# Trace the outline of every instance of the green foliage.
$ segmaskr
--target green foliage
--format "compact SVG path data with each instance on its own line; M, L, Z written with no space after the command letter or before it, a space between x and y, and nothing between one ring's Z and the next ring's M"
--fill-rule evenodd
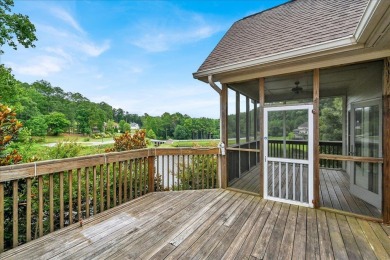
M131 128L129 122L128 124L125 120L121 119L123 120L120 120L119 125L119 129L121 133L125 133L126 131L130 131Z
M37 39L35 35L36 30L34 25L30 21L28 16L20 14L12 13L12 8L14 4L13 0L0 0L0 47L7 44L9 46L16 50L17 48L17 42L26 48L31 47L35 47L34 43ZM0 55L4 52L0 49Z
M171 136L176 138L175 133L176 128L180 125L178 134L182 139L185 135L184 139L204 139L219 138L219 119L201 118L192 118L187 115L183 115L179 113L169 114L170 113L165 113L160 116L154 117L150 116L147 114L144 115L142 124L145 129L149 130L151 129L155 132L157 139L169 139Z
M18 137L18 141L20 142L27 143L31 141L32 139L32 134L31 136L32 131L28 128L27 127L23 127L19 132Z
M15 164L21 161L22 157L20 155L17 150L7 151L7 147L14 141L17 140L18 134L22 125L16 118L16 113L11 110L11 108L1 103L0 104L0 166L5 165Z
M146 148L146 144L145 135L146 135L145 130L138 130L132 135L128 132L125 133L117 137L114 137L114 148L110 149L107 149L107 152L112 152L116 151L117 152L130 150L137 149Z
M29 128L31 130L31 134L34 136L44 136L47 134L48 126L46 122L46 120L44 116L36 116L38 117L34 117L26 121L25 126Z
M114 133L117 131L116 124L113 120L108 120L105 127L106 132L113 134Z
M174 138L178 140L182 140L189 139L189 135L187 130L184 126L180 125L177 125L174 132Z
M79 155L81 151L81 146L75 142L70 140L66 141L58 142L55 146L50 148L48 154L50 159L59 159L75 157Z
M54 135L58 135L64 132L66 127L67 127L70 125L70 121L66 119L66 117L63 113L57 112L53 112L46 116L46 122L48 126L49 130L49 132L53 134Z
M155 133L151 128L149 131L148 129L146 136L151 139L156 139L157 137Z
M203 189L210 188L218 188L218 179L217 174L218 170L217 159L215 155L203 155L199 156L192 156L191 161L186 163L190 167L184 167L182 162L180 168L184 168L184 172L178 174L180 186L179 190Z
M342 98L329 98L322 100L320 110L320 139L326 141L342 141Z

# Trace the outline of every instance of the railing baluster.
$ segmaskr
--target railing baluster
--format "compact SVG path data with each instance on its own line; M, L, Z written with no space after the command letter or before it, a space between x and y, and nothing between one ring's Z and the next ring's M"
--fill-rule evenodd
M204 174L205 172L204 173L205 169L205 160L204 162L205 155L202 155L202 189L204 189Z
M42 237L43 235L43 178L42 176L38 176L38 195L39 199L38 214L38 219L39 233L39 237Z
M135 159L134 172L134 198L137 198L138 197L137 190L138 183L137 182L138 176L137 171L138 173L138 159Z
M114 162L113 161L112 166L113 172L112 170L113 176L113 206L115 207L117 204L117 186L116 169L116 162Z
M134 199L133 198L133 160L130 160L129 173L130 183L129 188L130 192L129 196L130 194L130 200Z
M123 171L124 179L123 181L124 185L124 190L123 188L124 194L124 201L127 202L128 200L127 189L128 187L127 182L128 166L128 161L127 159L124 163L124 173Z
M142 179L143 175L142 170L142 160L140 157L139 162L139 167L138 171L139 169L139 175L138 173L139 179L139 193L141 197L143 194L143 190L142 183L143 183Z
M191 166L192 170L190 171L191 173L192 182L191 189L197 189L196 185L195 184L195 155L192 155L192 159L191 163L192 161Z
M110 209L110 165L108 162L106 165L106 195L107 210Z
M4 251L4 205L4 183L0 183L0 253Z
M90 207L89 190L89 167L86 167L85 170L85 202L86 218L89 218L90 212Z
M118 175L119 181L119 189L118 193L119 199L119 204L122 204L122 169L123 163L121 160L119 163L119 177Z
M302 170L302 164L300 164L300 201L303 202L303 178L302 180L303 176Z
M170 159L169 161L170 156L168 154L166 158L167 158L167 187L169 191L170 189L170 180L169 176L170 178L169 174L170 166L169 168L170 164L169 163ZM164 159L165 161L165 158Z
M162 186L162 190L165 190L165 156L163 155L164 156L160 156L158 157L162 159L161 165L162 163L161 172L161 178Z
M49 177L49 218L50 232L53 232L54 230L54 187L53 174L50 174Z
M96 176L97 178L96 166L93 166L93 185L92 183L93 187L93 215L96 215L97 213L97 191Z
M81 175L81 168L78 168L77 171L77 195L78 193L77 201L77 205L78 221L80 222L82 218L81 207Z
M69 208L69 225L73 224L73 204L72 200L73 196L72 181L72 170L68 170L68 184L69 190L68 188L69 198L69 204L68 202Z
M180 189L180 157L182 156L178 155L177 158L178 158L177 167L177 185L179 191Z
M286 167L285 171L286 177L286 189L285 187L286 193L285 198L288 199L288 195L289 183L289 168L288 170L289 163L286 163Z
M32 209L31 190L31 182L32 182L31 178L27 178L26 181L27 188L26 201L27 205L26 206L26 240L27 242L31 241L31 221ZM1 209L1 204L0 207ZM1 248L0 251L1 253ZM1 201L1 197L0 199Z
M18 204L19 204L18 197L18 180L15 180L11 183L13 183L13 221L12 219L13 225L13 247L19 246L18 245Z
M282 178L281 174L282 174L281 170L282 170L281 162L279 162L279 192L278 196L280 199L282 195L281 194L281 182Z
M176 156L172 155L172 190L176 190L175 189L174 174L175 176L174 169L175 169L174 164L175 159L174 159L175 157Z
M148 175L147 168L147 158L143 158L143 170L144 180L143 178L144 186L144 194L148 193L147 192L147 179Z
M60 206L60 220L59 218L60 224L60 228L63 228L64 226L64 172L60 172L59 175L59 184L60 202L59 200Z
M295 201L296 186L295 181L296 183L296 165L297 164L293 163L293 200Z
M272 182L271 180L272 186L272 196L275 197L275 175L274 177L275 173L275 163L276 162L272 161Z
M104 165L100 165L99 171L100 177L100 212L104 211Z

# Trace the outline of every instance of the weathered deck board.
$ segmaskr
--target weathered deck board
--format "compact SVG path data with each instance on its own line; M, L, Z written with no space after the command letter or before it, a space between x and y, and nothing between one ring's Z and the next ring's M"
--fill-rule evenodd
M381 218L381 212L375 207L351 194L349 190L349 178L347 173L343 171L331 169L326 169L322 168L320 171L320 198L321 206L345 211L377 218ZM236 180L229 186L236 189L255 193L259 193L259 168L255 167L250 171L242 176L242 178ZM282 173L281 191L285 193L285 175ZM292 182L290 177L289 190L289 198L292 198ZM277 197L279 193L278 180L274 183L276 184L275 193ZM299 183L297 183L296 189L299 190ZM270 184L269 191L271 192L272 188ZM296 193L297 198L300 196Z
M219 189L217 190L166 192L152 193L104 212L85 220L83 228L75 224L1 254L0 259L147 259L189 259L256 259L260 258L269 259L314 259L319 258L390 259L390 239L386 231L388 227L352 217L265 200L249 195Z

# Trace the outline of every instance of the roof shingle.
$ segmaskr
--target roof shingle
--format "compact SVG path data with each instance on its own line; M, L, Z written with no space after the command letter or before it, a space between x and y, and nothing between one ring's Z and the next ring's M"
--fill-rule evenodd
M368 3L368 0L295 0L284 4L244 18L234 23L200 67L198 72L253 59L329 41L334 40L353 35Z

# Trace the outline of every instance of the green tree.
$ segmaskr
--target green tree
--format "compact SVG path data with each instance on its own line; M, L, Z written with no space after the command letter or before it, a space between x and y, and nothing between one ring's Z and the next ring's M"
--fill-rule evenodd
M190 138L189 137L189 135L187 130L184 126L180 125L177 125L174 132L174 138L178 140L182 140Z
M37 39L35 35L36 30L34 25L30 21L28 16L20 14L13 13L11 8L15 5L13 0L0 0L0 47L6 44L16 50L17 48L17 42L26 48L35 47L34 43ZM0 49L0 55L4 51Z
M29 128L31 130L31 134L34 136L44 136L47 134L48 126L47 124L44 116L37 116L26 121L25 126Z
M58 135L64 132L65 130L65 128L69 127L70 123L70 121L66 119L66 117L63 113L57 112L53 112L46 116L46 122L48 126L49 130L49 132L53 134L54 135Z
M322 102L323 104L320 110L320 139L326 141L342 141L342 98L331 98L329 99L324 99Z
M112 134L116 131L116 123L112 120L108 120L106 123L105 127L105 131Z
M148 131L146 135L148 138L152 139L156 139L157 137L153 130L152 129L148 130Z

